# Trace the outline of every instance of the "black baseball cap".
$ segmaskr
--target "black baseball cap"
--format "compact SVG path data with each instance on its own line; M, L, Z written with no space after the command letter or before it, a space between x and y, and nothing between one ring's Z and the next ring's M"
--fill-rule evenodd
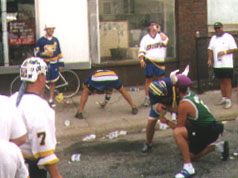
M214 28L219 28L223 26L224 25L220 22L216 22L214 25Z
M153 24L158 24L159 26L159 23L155 21L151 21L148 23L148 27L149 26Z

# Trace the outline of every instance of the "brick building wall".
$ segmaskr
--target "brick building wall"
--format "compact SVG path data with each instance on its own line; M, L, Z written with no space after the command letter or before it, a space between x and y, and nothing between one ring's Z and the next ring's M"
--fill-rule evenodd
M190 64L190 73L189 75L194 79L196 79L196 52L195 39L196 31L200 31L200 36L206 36L208 35L207 20L207 0L176 0L175 3L175 7L176 29L176 36L177 50L176 48L177 57L178 63L179 61L178 67L183 69L187 64Z

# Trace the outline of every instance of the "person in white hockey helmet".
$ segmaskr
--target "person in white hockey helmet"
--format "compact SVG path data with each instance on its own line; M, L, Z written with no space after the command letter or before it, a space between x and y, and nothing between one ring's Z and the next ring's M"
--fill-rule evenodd
M56 164L59 160L54 152L56 146L55 123L55 112L49 105L42 97L42 93L45 87L47 66L43 59L36 57L32 57L25 59L21 66L20 72L20 76L23 83L19 91L10 97L16 104L16 106L22 117L26 125L27 131L27 142L20 147L23 153L25 160L28 165L29 169L30 177L39 178L47 177L47 170L51 178L62 178L57 168Z

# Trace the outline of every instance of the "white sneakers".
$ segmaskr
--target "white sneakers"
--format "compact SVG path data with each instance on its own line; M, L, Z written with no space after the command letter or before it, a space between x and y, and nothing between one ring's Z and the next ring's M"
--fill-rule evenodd
M232 103L230 99L226 99L225 105L224 108L226 109L230 109L232 107Z
M160 122L160 130L165 130L169 128L169 126L167 124L163 123Z
M224 105L224 109L229 109L233 106L232 105L231 99L228 99L224 97L222 97L222 98L218 103L217 105Z
M223 98L215 105L222 105L226 103L226 98L225 97L221 97Z
M51 108L55 108L56 106L56 105L53 100L50 99L48 102Z
M148 106L150 105L150 100L148 96L146 96L144 100L143 106L147 107Z

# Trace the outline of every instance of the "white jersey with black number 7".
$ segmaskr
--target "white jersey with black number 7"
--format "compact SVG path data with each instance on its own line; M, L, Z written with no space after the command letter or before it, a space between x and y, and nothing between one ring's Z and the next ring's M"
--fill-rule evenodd
M20 147L23 153L24 158L34 160L38 160L38 166L43 166L47 164L54 164L59 161L55 154L56 139L55 132L55 111L50 107L46 101L39 96L35 94L29 93L25 93L22 98L18 107L20 113L26 126L27 132L27 142ZM13 94L15 95L10 96L16 100L18 93Z

